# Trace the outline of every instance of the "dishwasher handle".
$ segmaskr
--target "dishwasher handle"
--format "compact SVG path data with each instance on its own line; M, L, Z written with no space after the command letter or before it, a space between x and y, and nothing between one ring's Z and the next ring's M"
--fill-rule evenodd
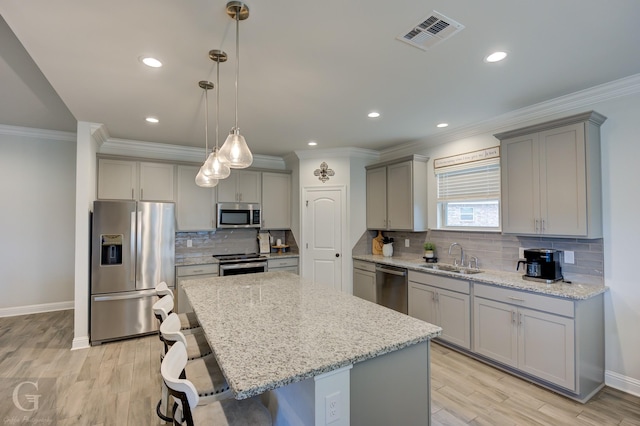
M376 272L381 272L399 276L406 276L407 274L407 270L402 268L394 269L387 268L376 265Z

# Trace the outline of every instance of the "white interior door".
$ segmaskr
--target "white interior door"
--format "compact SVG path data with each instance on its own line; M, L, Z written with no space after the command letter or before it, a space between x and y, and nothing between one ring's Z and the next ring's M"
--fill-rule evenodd
M343 244L342 239L346 232L344 212L344 188L327 189L323 188L313 189L305 189L303 212L303 245L304 249L303 262L303 276L317 284L342 290L342 274Z

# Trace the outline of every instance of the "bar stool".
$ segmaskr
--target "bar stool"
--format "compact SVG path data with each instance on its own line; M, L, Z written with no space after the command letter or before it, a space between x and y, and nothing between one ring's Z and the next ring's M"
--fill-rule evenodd
M182 342L176 342L169 350L162 361L161 370L163 380L176 402L174 412L174 424L185 424L189 426L214 424L231 426L236 425L272 425L271 415L265 406L255 397L243 400L229 399L207 403L203 403L192 381L192 375L187 369L188 365L186 348Z
M181 329L186 333L190 333L189 329L190 330L194 330L199 329L200 325L194 312L187 312L178 314L180 318L181 325ZM160 297L171 296L173 301L173 292L168 287L165 281L161 282L155 287L156 293ZM172 306L171 311L175 310L175 306Z

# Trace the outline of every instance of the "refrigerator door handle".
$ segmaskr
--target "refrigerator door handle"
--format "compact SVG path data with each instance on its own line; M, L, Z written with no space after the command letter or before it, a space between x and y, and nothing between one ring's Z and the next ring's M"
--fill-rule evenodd
M132 299L136 299L148 297L156 295L155 289L153 290L138 291L132 294L115 295L111 296L112 295L106 296L95 296L94 301L98 302L107 301L111 301Z
M130 261L131 263L129 277L129 284L135 284L136 257L136 211L131 212L130 225Z
M136 274L136 287L138 287L138 283L142 280L142 273L141 271L142 267L142 263L141 259L143 247L142 236L142 212L140 211L140 207L138 207L137 214L136 238L137 242L136 267L135 266Z

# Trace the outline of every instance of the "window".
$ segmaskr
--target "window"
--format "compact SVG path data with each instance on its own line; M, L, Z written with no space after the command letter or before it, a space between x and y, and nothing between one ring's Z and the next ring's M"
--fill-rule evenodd
M438 212L438 229L457 229L500 230L500 168L499 157L491 159L457 165L444 167L436 169Z

